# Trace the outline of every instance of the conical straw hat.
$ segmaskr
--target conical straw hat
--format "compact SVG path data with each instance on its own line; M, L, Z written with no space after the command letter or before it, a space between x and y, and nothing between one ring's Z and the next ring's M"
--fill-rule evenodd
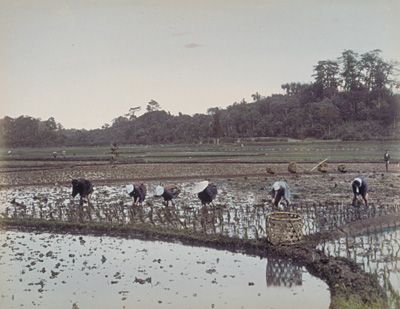
M202 191L208 186L209 182L207 181L200 181L202 182L195 183L192 189L191 190L192 193L198 193Z

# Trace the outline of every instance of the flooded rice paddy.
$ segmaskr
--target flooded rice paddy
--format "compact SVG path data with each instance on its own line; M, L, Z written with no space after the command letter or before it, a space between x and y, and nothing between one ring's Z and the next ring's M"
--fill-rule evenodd
M266 215L274 210L270 202L269 186L272 181L253 177L246 177L246 179L214 179L219 192L213 206L202 207L197 195L190 191L196 181L175 182L182 190L173 207L165 207L162 203L162 199L153 196L155 189L159 182L147 181L148 197L142 205L133 206L124 184L96 185L89 204L85 203L84 207L79 207L79 198L72 199L70 186L64 185L40 186L19 186L0 189L0 210L4 216L11 218L35 218L73 222L88 222L126 224L145 223L162 227L171 227L179 229L253 239L266 238ZM371 192L370 207L351 207L351 192L349 186L351 179L347 183L334 178L322 177L319 181L308 177L309 182L313 182L318 189L314 191L308 190L305 178L299 179L294 178L290 181L293 192L292 205L283 209L300 213L304 221L303 230L304 235L333 230L354 221L397 213L400 209L393 199L389 202L389 197L379 199ZM325 191L331 191L330 195Z
M302 268L284 260L259 258L230 252L156 241L146 241L105 237L51 234L39 234L7 231L0 232L0 302L4 308L73 308L73 303L81 308L293 308L301 304L303 308L328 308L330 301L330 295L325 283L313 277Z
M354 261L365 271L377 276L381 284L389 295L394 292L400 293L400 228L389 228L377 233L368 233L364 235L356 237L343 237L334 241L324 242L318 247L323 250L328 256L338 256L345 257ZM393 308L399 308L394 305ZM400 301L397 305L399 307Z
M398 213L400 201L398 193L400 185L398 173L381 173L377 167L365 172L362 165L354 165L349 173L306 174L259 175L258 167L241 164L234 167L225 165L214 169L210 166L200 172L191 166L184 166L173 173L171 179L157 180L155 175L171 175L169 166L163 165L162 173L153 164L136 173L123 167L85 167L57 170L34 170L1 174L0 185L0 213L9 218L40 218L57 222L95 222L127 225L141 223L168 228L254 239L265 237L266 226L265 217L272 209L268 193L270 185L276 180L287 179L293 192L292 205L286 209L298 212L304 219L303 233L307 235L335 230L352 222ZM275 308L293 308L301 304L300 308L328 308L330 301L327 285L290 261L271 257L262 259L241 254L164 242L89 236L27 233L0 230L0 303L7 308L72 308L75 303L80 308L133 308ZM318 247L331 256L343 256L353 259L367 272L376 274L387 291L400 291L398 268L398 230L391 229L379 234L371 234L324 243ZM141 176L150 171L147 182L148 197L143 205L134 207L125 189L129 170ZM217 184L219 193L213 206L202 207L197 196L189 191L200 176L214 174L210 179ZM80 208L78 199L71 199L70 176L86 177L95 183L90 205ZM370 207L351 207L351 181L361 173L366 177L370 187ZM159 183L180 185L182 191L174 206L164 207L161 199L151 196ZM180 177L183 172L188 176L184 181ZM240 177L228 176L242 173Z

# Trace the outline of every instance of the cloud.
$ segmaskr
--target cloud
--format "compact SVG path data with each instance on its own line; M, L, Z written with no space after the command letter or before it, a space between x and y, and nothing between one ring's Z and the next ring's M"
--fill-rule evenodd
M186 48L195 48L202 47L202 45L200 44L194 43L190 43L183 46Z

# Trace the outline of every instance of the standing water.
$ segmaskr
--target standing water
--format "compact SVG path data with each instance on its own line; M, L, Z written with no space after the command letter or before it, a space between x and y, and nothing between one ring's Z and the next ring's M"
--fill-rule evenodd
M354 261L365 271L377 276L380 283L386 292L391 302L391 308L399 308L400 304L399 300L400 298L400 228L388 228L377 232L373 232L363 235L355 237L344 237L334 241L331 241L321 244L319 248L323 250L328 255L345 257Z
M271 258L267 259L219 250L187 246L175 243L106 237L51 234L45 233L41 234L4 231L0 233L0 302L3 308L77 308L236 308L329 308L330 296L326 283L313 277L302 268L294 265L285 260Z

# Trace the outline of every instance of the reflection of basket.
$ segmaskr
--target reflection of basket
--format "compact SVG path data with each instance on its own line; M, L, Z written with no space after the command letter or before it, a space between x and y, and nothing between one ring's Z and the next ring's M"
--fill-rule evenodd
M293 264L290 260L286 260L277 258L269 257L267 262L266 273L266 278L267 286L283 286L287 287L298 286L302 285L302 268Z
M290 245L301 241L303 234L302 230L303 226L303 221L300 215L296 213L290 212L273 212L267 215L267 239L270 243L274 244L286 244Z

